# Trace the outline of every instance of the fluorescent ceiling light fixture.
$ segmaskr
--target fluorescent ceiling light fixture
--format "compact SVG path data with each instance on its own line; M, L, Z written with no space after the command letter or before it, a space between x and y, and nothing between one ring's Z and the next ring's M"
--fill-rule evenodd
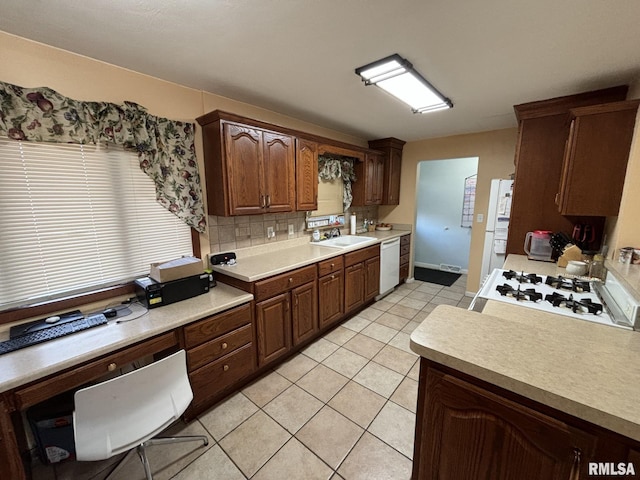
M413 68L411 63L397 54L385 58L356 69L355 73L360 76L366 85L376 85L410 106L414 113L425 113L445 109L452 108L453 104L450 99L444 96Z

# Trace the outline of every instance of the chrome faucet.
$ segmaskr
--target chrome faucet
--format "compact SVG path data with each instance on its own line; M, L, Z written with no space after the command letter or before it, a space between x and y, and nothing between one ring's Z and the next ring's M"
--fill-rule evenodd
M329 234L330 238L334 238L342 235L340 229L336 228L332 228Z

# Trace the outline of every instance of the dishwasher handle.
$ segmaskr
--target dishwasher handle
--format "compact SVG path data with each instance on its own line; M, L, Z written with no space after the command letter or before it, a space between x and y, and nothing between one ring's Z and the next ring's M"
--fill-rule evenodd
M381 244L381 249L385 249L390 248L400 243L400 239L399 238L395 238L395 239L384 241Z

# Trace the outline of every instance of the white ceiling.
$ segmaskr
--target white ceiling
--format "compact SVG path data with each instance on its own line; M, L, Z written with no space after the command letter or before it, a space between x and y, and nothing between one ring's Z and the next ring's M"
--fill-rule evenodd
M407 141L516 126L512 105L637 81L640 77L640 0L283 0L0 0L0 30L198 89L243 101L364 138L396 137ZM416 116L408 108L376 87L365 87L353 69L396 52L410 61L421 74L454 102L454 109Z

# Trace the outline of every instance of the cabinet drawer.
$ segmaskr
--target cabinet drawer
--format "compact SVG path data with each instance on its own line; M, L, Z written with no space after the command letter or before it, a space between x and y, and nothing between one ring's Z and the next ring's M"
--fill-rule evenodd
M192 349L187 352L188 359L189 371L195 370L223 356L252 341L252 325L249 324Z
M412 235L408 234L400 237L400 243L401 247L403 246L410 245L410 240L411 236Z
M409 261L410 255L408 254L404 255L401 255L400 258L399 265L404 265L409 263Z
M97 360L76 366L29 386L16 391L15 396L17 408L23 410L56 395L80 386L99 378L127 364L140 359L146 356L158 353L175 347L179 344L173 331L126 348Z
M408 255L410 252L410 244L406 244L408 245L401 245L400 250L400 256Z
M195 346L229 332L251 322L251 311L250 304L246 304L227 311L207 318L189 325L184 328L185 340L185 345L187 349Z
M210 398L253 372L255 368L254 351L254 344L250 343L225 356L194 371L189 374L191 384L194 395L194 405L204 403Z
M314 264L310 266L298 269L257 282L255 284L254 296L256 301L260 301L269 298L316 279L316 268Z
M401 265L399 271L399 276L400 280L405 280L408 278L409 274L409 267L408 263L404 265Z
M380 245L373 245L344 255L345 261L344 259L345 267L353 265L364 261L375 256L379 256L380 252Z
M335 273L339 271L343 268L344 264L344 260L342 255L335 257L318 263L318 276L320 277L324 276L328 274Z

